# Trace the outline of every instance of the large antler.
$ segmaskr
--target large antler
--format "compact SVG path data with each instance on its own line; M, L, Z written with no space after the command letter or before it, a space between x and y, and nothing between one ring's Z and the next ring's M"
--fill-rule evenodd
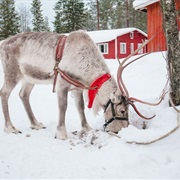
M140 113L134 104L134 102L138 102L149 105L154 106L159 105L163 99L166 93L165 89L166 89L168 85L168 80L164 88L160 97L160 98L159 102L155 103L151 103L140 100L136 98L130 97L129 98L129 93L123 81L122 76L123 71L127 66L143 57L151 53L147 53L142 55L127 63L126 62L134 55L138 52L154 38L154 36L152 36L149 40L144 42L140 47L133 52L121 62L119 60L119 67L117 73L117 82L120 90L122 94L122 95L126 97L128 102L133 108L138 115L144 119L148 120L154 118L155 116L155 115L149 118L146 117Z

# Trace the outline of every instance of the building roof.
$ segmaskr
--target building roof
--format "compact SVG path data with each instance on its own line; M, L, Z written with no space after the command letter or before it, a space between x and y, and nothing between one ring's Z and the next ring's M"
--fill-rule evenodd
M147 34L140 30L141 29L133 28L121 28L121 29L105 30L91 31L87 32L93 40L95 43L99 43L108 42L112 40L116 39L116 37L121 36L128 33L135 31L137 31L147 37Z
M146 9L147 6L159 1L160 0L136 0L133 2L133 6L135 10L141 10Z

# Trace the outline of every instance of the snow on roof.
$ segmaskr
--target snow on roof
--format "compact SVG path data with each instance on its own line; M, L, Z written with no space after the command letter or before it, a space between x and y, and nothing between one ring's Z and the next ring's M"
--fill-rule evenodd
M159 1L160 0L136 0L133 2L133 6L135 10L139 10L137 9L141 10L146 8L144 7L147 7L149 5Z
M117 36L121 36L128 33L135 31L137 31L147 37L147 34L140 30L141 29L133 28L121 28L121 29L105 30L91 31L87 32L96 44L97 43L108 42L112 40L116 39Z

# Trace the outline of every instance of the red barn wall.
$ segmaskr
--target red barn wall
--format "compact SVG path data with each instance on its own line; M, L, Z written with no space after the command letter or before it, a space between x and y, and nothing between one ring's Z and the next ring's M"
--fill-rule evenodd
M124 34L126 35L118 36L116 40L111 40L113 41L99 43L99 44L108 43L108 53L106 54L104 53L103 55L105 59L116 59L118 55L118 58L124 58L128 56L130 53L131 55L131 51L130 47L131 43L134 43L134 49L135 51L138 47L138 43L143 43L147 38L147 37L137 31L132 32L134 33L134 37L132 40L130 37L130 33ZM126 43L126 54L121 54L120 51L120 43ZM145 53L147 52L147 48L146 46L143 50L143 53ZM117 49L117 53L116 51Z
M154 39L150 42L148 44L148 52L151 52L162 51L166 50L166 41L163 29L162 13L161 12L160 4L161 3L157 2L153 4L152 4L147 7L147 18L148 34L148 38L150 38L155 35L156 35ZM178 0L176 0L176 9L178 10L180 7L180 1ZM180 31L180 19L178 18L177 17L178 21L178 27Z
M117 37L117 48L118 58L124 58L128 56L130 54L131 54L130 44L133 43L134 43L134 49L135 51L138 47L138 43L143 43L143 41L145 41L147 39L146 36L145 36L137 31L134 31L134 37L132 40L130 37L130 33ZM120 51L120 43L123 42L127 43L126 45L127 51L126 49L126 54L121 54ZM143 53L147 52L146 51L146 46L143 50Z
M108 42L108 54L103 54L104 58L107 59L115 59L115 40L111 40L113 41Z

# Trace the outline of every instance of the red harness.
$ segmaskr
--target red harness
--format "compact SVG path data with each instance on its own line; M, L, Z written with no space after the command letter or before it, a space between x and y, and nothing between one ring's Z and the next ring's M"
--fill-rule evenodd
M103 84L105 82L111 78L111 75L107 73L107 74L102 75L95 80L90 86L91 87L88 87L80 82L75 80L72 78L66 73L59 68L59 66L58 66L62 58L65 44L67 37L63 35L64 36L61 36L58 42L56 49L56 55L55 60L56 58L56 63L54 69L54 79L53 88L53 92L55 92L55 87L57 79L58 72L61 76L61 78L62 78L71 84L79 88L85 89L89 89L88 94L89 99L88 108L91 108L93 104L95 97L98 91Z
M67 37L68 36L63 35L61 36L60 36L56 49L56 58L55 56L56 61L59 61L60 62L62 58L63 53L65 44Z
M109 74L105 74L101 76L96 79L90 86L90 88L97 87L96 89L95 89L90 90L89 88L88 95L89 99L88 108L91 108L94 101L96 95L98 91L104 82L105 82L111 78L111 75Z

